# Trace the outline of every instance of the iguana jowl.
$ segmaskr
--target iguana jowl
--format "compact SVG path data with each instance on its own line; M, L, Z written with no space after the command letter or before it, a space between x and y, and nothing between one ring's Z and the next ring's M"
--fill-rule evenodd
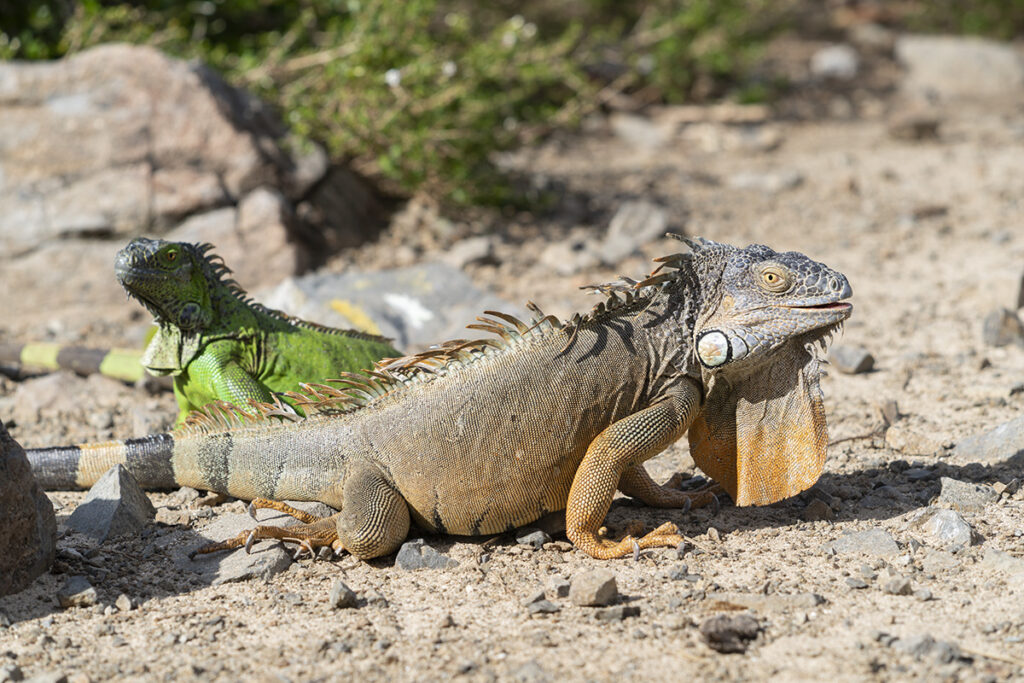
M212 245L135 238L115 258L115 274L127 293L141 302L155 317L158 329L142 357L142 365L155 375L173 375L181 422L189 412L217 399L242 406L250 401L273 402L275 393L297 389L301 382L318 381L345 372L367 368L380 359L400 355L385 338L356 331L326 327L295 318L253 302L234 281L226 278L230 271L217 256L211 254Z
M845 276L796 252L778 253L758 244L742 249L702 240L689 242L692 252L661 258L662 266L645 280L598 287L606 298L589 313L563 323L538 311L531 326L497 312L474 327L498 334L498 339L449 342L436 349L377 366L371 376L345 375L338 386L312 385L295 398L314 415L284 424L267 416L284 412L277 406L255 406L245 412L225 406L209 407L178 432L127 441L28 452L38 480L46 487L92 484L110 465L123 462L146 486L188 485L247 498L319 500L341 511L323 520L297 513L307 527L259 527L247 538L298 538L311 545L329 544L365 559L393 552L407 535L411 519L429 531L466 535L491 534L528 523L548 512L565 509L567 534L575 546L597 558L621 557L638 547L675 546L682 540L671 522L638 539L606 540L597 534L617 489L652 506L677 508L709 501L709 496L656 485L642 464L688 431L694 461L741 505L769 503L796 494L815 483L825 462L826 431L815 350L849 315L851 290ZM288 509L269 500L258 504ZM226 546L246 543L242 536Z

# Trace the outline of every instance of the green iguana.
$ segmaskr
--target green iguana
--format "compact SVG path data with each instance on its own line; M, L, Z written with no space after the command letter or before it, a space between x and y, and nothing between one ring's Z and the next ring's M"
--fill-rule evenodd
M283 529L264 525L214 548L238 547L260 538L298 539L306 548L327 545L365 559L392 553L407 536L411 520L428 531L464 535L492 534L530 523L546 513L565 509L567 537L580 549L597 558L621 557L639 548L675 546L682 540L671 521L638 539L608 540L598 533L617 489L655 507L680 508L712 502L711 492L693 493L655 484L642 464L688 432L693 460L740 505L765 504L794 495L815 483L824 465L827 438L816 351L851 313L851 289L845 276L797 252L777 253L762 245L739 248L703 240L687 241L692 251L660 258L661 267L645 279L595 287L606 297L590 313L561 322L532 305L532 325L493 311L470 327L496 334L498 339L449 342L425 352L379 364L367 375L345 373L336 385L312 384L291 395L311 416L291 416L283 404L252 404L246 411L222 403L208 406L179 431L124 441L27 451L38 481L44 488L89 487L111 466L121 463L146 487L188 486L225 493L294 514L307 525ZM274 500L319 500L340 510L335 516L317 519Z
M157 331L143 353L124 350L117 353L34 344L18 349L11 344L7 354L33 365L69 367L59 361L77 361L76 372L91 368L119 370L123 379L139 379L131 373L144 367L155 376L172 376L175 394L181 411L177 422L182 423L189 412L217 399L242 406L250 401L273 402L275 393L297 389L300 382L317 381L346 372L371 367L376 360L402 355L382 337L351 330L332 328L293 318L252 301L234 281L226 278L230 271L219 257L209 253L214 246L138 238L119 251L115 260L115 275L130 297L136 298L156 317Z

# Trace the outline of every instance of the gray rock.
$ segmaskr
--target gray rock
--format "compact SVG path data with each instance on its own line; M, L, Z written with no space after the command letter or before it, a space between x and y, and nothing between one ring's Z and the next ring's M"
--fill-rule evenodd
M340 579L336 579L332 585L329 595L329 604L336 609L349 608L357 606L357 598L356 593L352 590Z
M595 616L599 621L621 621L627 618L639 616L641 611L639 606L631 605L618 605L598 610Z
M21 668L12 662L0 664L0 683L5 683L9 682L16 683L24 680L24 674Z
M933 595L931 590L926 588L922 588L917 590L913 592L914 597L920 601L925 602L929 601L933 599Z
M810 69L813 76L823 79L850 80L858 74L859 60L856 50L848 45L838 44L828 46L820 49L813 54L810 61Z
M893 595L897 595L904 596L913 594L913 589L910 580L905 577L900 576L896 576L885 581L882 586L882 590L886 593Z
M911 528L916 528L924 535L922 540L930 546L940 548L965 548L971 545L973 533L970 525L957 511L933 507L928 507L911 523Z
M880 529L875 528L867 530L847 533L835 540L824 545L825 552L832 552L838 555L861 554L876 557L890 557L899 553L899 547L890 533Z
M529 319L529 312L476 288L466 274L445 264L427 263L411 267L368 273L352 271L343 274L321 273L286 280L260 299L265 305L308 320L331 326L361 329L393 338L400 349L421 348L449 339L465 337L465 327L485 310L498 310Z
M457 269L462 269L471 264L488 262L494 259L494 243L493 238L486 236L474 236L459 241L454 244L443 254L442 258L445 263Z
M748 614L741 614L735 615L721 614L704 619L699 628L701 635L708 646L721 653L743 653L763 629L756 618Z
M835 518L835 514L830 506L819 498L815 498L804 508L803 517L806 521L830 521Z
M962 654L958 646L954 643L943 641L937 641L928 634L920 634L901 638L895 638L888 645L893 648L908 653L918 659L929 657L943 663L948 663L960 658Z
M133 610L133 604L128 595L122 593L118 595L115 601L115 607L122 612L127 612Z
M1007 575L1024 574L1024 558L1017 557L992 547L987 547L980 565L986 568L995 570Z
M995 427L989 431L968 437L957 443L953 451L953 455L956 460L963 462L973 462L994 463L1007 461L1024 452L1024 417L1020 417Z
M925 555L921 561L922 570L927 574L935 575L945 571L959 568L961 564L957 557L950 552L943 550L932 550Z
M901 422L889 426L885 433L885 443L890 448L906 455L932 455L943 449L944 443L930 435L922 433Z
M36 484L23 449L8 433L4 424L0 420L0 596L18 592L26 587L52 564L56 551L56 523L52 505L47 497Z
M251 554L240 548L236 550L197 555L190 559L189 554L201 546L230 539L251 530L256 524L248 514L226 514L220 516L207 526L198 531L201 538L184 548L178 550L174 557L176 565L183 570L196 574L201 581L215 585L243 581L255 578L267 579L287 569L293 563L293 555L281 542L269 540L261 541L253 544ZM281 514L281 519L294 519Z
M136 533L146 526L155 516L155 509L132 475L121 465L114 465L92 487L83 501L68 518L67 525L72 530L87 536L99 543L111 538Z
M902 87L912 95L950 99L970 98L981 99L987 98L1000 99L1014 96L1024 84L1024 60L1009 44L972 37L904 35L897 39L894 48L897 59L907 68Z
M547 590L556 597L561 598L568 597L570 589L570 582L563 577L559 576L552 576L548 578L547 586Z
M1005 308L998 308L985 316L982 327L982 340L986 345L1000 347L1012 344L1019 346L1024 346L1024 325L1016 313Z
M395 566L404 570L435 569L447 569L457 567L459 563L425 544L424 539L416 539L403 544L396 555Z
M829 353L829 361L838 371L847 374L858 374L870 371L874 368L875 359L865 348L857 346L836 345L832 347Z
M868 587L868 583L861 579L854 577L848 577L845 581L848 586L852 589L864 589Z
M68 578L57 594L58 601L61 607L65 608L76 607L86 607L96 604L97 600L97 592L85 576L79 575L75 575Z
M604 606L612 604L618 598L617 586L615 575L608 569L596 569L578 575L572 578L569 593L569 599L573 604L583 606Z
M530 614L545 614L560 612L560 607L556 604L546 599L543 599L528 603L527 609Z
M804 175L799 171L792 169L783 169L775 171L765 172L745 171L734 174L728 180L728 185L734 189L753 190L760 191L770 195L777 194L800 186L804 180Z
M967 512L974 512L983 510L986 506L995 502L999 499L999 494L990 486L961 481L947 477L940 477L941 491L936 503L947 505L956 510Z
M668 221L665 208L657 204L643 200L624 201L611 220L601 250L601 258L607 264L612 265L639 251L642 246L651 241L664 237Z
M552 538L546 532L536 529L526 528L517 531L516 538L517 543L530 546L535 550L541 550L545 543L552 542Z

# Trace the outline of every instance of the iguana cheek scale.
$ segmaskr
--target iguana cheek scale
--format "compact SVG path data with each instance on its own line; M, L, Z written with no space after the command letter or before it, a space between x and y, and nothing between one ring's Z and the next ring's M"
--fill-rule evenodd
M815 482L824 464L826 437L815 350L850 313L848 284L841 274L796 252L778 253L758 244L742 249L703 240L688 240L692 252L660 258L661 267L645 279L597 286L605 298L591 311L562 322L530 305L536 316L529 323L492 311L472 326L498 338L452 341L416 355L381 363L365 373L344 373L336 383L308 384L286 396L310 415L300 419L282 403L255 403L244 409L216 403L191 416L187 425L171 434L106 444L28 451L37 480L47 488L90 485L113 464L124 463L145 486L186 485L253 499L255 507L271 507L296 515L306 527L259 527L215 548L243 546L257 538L297 539L310 548L325 544L366 559L395 551L413 522L432 532L470 535L498 533L534 521L545 513L565 509L567 536L580 549L597 558L623 557L641 548L677 545L683 539L670 521L640 538L606 539L599 532L616 490L656 507L686 508L712 502L711 492L687 492L654 483L642 464L688 432L694 460L741 505L768 503L797 493ZM730 330L751 341L746 355L709 368L698 360L698 339L708 330ZM331 518L317 519L274 501L283 499L318 500L341 510Z

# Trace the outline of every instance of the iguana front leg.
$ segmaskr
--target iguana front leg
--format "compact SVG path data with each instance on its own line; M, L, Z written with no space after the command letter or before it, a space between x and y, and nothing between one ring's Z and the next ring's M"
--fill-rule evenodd
M674 524L667 523L639 539L628 536L617 543L600 538L598 532L608 511L617 488L626 472L632 472L626 479L627 488L638 481L634 468L660 452L683 435L700 408L700 392L694 384L686 382L683 387L656 404L616 422L600 433L590 445L573 479L566 508L566 532L570 540L581 550L598 559L607 559L625 556L633 552L635 542L641 549L652 547L675 547L683 540ZM683 506L688 496L679 496L679 507ZM667 500L662 496L659 501Z
M251 400L262 402L273 402L273 393L239 363L233 351L234 343L229 341L209 343L204 352L187 365L187 375L184 379L185 386L176 391L182 411L177 422L182 422L189 411L200 408L205 403L220 400L244 407ZM199 405L195 405L185 396L203 396L205 400Z

